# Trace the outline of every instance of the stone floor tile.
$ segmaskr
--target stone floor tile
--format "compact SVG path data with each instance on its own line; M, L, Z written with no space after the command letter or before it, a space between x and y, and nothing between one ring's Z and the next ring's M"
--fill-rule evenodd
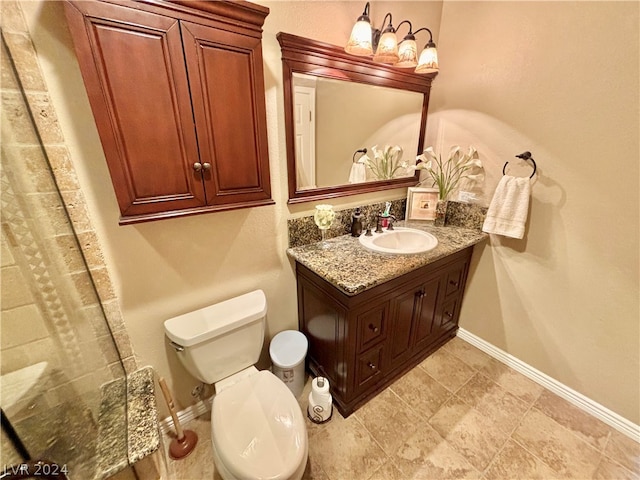
M538 399L544 389L542 386L534 382L518 372L495 359L490 359L488 363L479 371L488 377L514 395L530 405Z
M475 374L476 370L459 359L459 358L443 349L439 349L423 361L420 365L429 375L440 383L451 392L455 392Z
M309 455L320 467L326 473L330 480L348 479L353 480L366 480L387 460L384 452L354 415L349 416L346 420L338 416L325 425L324 429L314 432L309 438Z
M445 387L440 384L421 368L415 368L391 385L390 389L394 392L404 401L425 418L431 417L452 394Z
M389 460L384 464L368 479L371 480L406 480L406 476L394 465L392 461Z
M612 430L611 436L605 448L605 455L626 468L634 472L640 472L640 443L636 442L630 438L624 435L616 430Z
M592 445L599 450L602 451L605 447L612 431L612 428L596 418L568 402L568 401L545 389L534 405L539 410Z
M543 461L555 471L567 478L587 479L592 477L600 460L601 454L596 449L548 416L533 407L525 416L520 425L513 434L512 438L534 455Z
M427 425L407 438L393 456L392 460L405 476L403 480L433 479L475 479L480 478L481 474L476 468L431 426Z
M485 473L484 480L562 480L565 475L560 475L513 440L509 440L503 449L496 457Z
M457 357L468 365L479 370L488 364L491 359L489 355L483 352L479 349L465 341L457 337L454 337L442 347L443 349Z
M424 420L394 393L390 390L386 389L355 412L354 414L366 428L374 439L388 455L393 454L405 438L416 430Z
M483 471L490 463L493 458L507 441L508 436L494 424L493 420L456 397L452 397L429 421L434 429L443 437L478 470Z
M594 480L640 480L640 472L636 471L635 473L629 470L618 463L603 455L601 462L599 464L593 477Z
M466 403L472 406L493 420L496 425L507 434L511 434L529 408L527 404L481 373L478 373L457 391L456 396Z

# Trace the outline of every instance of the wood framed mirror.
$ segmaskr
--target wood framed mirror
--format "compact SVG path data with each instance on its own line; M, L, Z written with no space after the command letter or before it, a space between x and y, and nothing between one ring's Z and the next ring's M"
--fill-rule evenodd
M415 157L423 151L430 89L432 80L438 73L416 74L411 70L375 63L369 58L349 55L340 47L281 32L277 34L282 54L289 197L289 203L299 203L416 185L419 174L410 169L401 169L391 178L378 179L368 168L364 179L360 176L357 183L350 183L350 174L353 164L362 154L356 151L366 147L369 157L373 158L372 147L377 146L380 151L387 145L400 145L402 149L402 160L411 165L415 164Z

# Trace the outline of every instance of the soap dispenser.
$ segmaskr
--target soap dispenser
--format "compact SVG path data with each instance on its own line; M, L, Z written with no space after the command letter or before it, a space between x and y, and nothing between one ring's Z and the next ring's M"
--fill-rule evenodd
M360 207L356 207L352 215L351 235L358 238L362 234L363 228L361 217L362 216Z

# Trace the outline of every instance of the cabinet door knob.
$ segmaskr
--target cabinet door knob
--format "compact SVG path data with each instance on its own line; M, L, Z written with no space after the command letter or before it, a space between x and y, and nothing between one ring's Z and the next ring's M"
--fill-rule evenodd
M208 171L211 169L211 164L207 162L206 162L202 164L202 166L203 170Z
M454 317L453 316L453 313L446 311L445 310L445 315L450 318Z
M376 365L371 362L368 362L367 366L372 370L375 370L377 368Z
M421 299L425 297L426 295L426 294L425 290L421 290L417 292L416 291L416 296L417 296Z
M458 287L459 283L456 281L451 280L450 279L449 284L453 286Z
M368 326L368 327L373 333L377 333L379 330L380 329L376 326L370 323Z
M195 162L193 165L193 170L197 172L201 171L203 166L202 165L200 162Z

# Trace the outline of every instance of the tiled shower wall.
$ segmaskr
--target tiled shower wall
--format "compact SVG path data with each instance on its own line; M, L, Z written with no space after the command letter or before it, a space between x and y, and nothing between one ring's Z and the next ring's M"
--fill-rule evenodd
M76 473L89 475L94 469L99 410L103 384L124 375L121 358L128 372L134 371L137 366L95 232L92 227L79 185L19 6L16 2L1 1L2 37L0 93L2 102L1 198L2 204L1 241L1 337L3 410L32 452L75 452ZM34 368L45 365L46 369L23 397L18 387ZM3 464L17 463L21 460L2 431ZM18 73L18 78L14 75L13 64Z
M2 245L3 261L10 247L17 248L21 245L17 235L5 230L5 183L7 195L19 189L25 194L15 218L29 217L25 227L36 226L41 231L35 235L41 249L63 274L68 285L64 293L74 290L73 295L79 295L85 314L89 319L98 343L108 342L109 330L104 322L105 315L127 373L136 370L137 365L95 231L92 226L84 199L38 63L37 53L33 46L19 3L11 0L3 0L1 4L2 34L9 51L2 51L2 76L1 80L3 141L6 134L11 143L3 142L3 160L12 161L12 178L3 177L3 222ZM22 103L18 80L13 78L10 57L13 61L33 115L46 155L42 152L30 118ZM75 237L91 274L86 276L81 256L76 254L78 247ZM13 295L25 290L23 285L15 289ZM9 274L17 272L11 265L7 265ZM58 203L58 189L65 207ZM71 229L63 208L68 212L72 227ZM116 363L118 358L108 358L108 363ZM71 341L64 346L73 351ZM45 285L36 283L36 291ZM5 316L3 312L3 328L9 327L4 323ZM16 353L15 366L20 362ZM47 160L53 173L53 183ZM3 291L3 310L5 309L5 300ZM37 282L43 282L42 277L37 277ZM96 290L100 299L94 298ZM29 303L26 298L19 302Z

